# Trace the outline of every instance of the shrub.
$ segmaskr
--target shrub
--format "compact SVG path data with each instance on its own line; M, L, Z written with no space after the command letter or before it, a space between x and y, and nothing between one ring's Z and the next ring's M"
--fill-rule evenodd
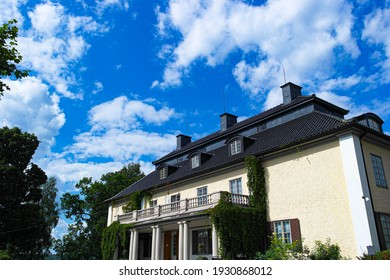
M287 244L282 241L284 240L278 239L275 234L271 239L271 244L268 250L264 253L257 252L255 259L260 260L308 260L306 259L315 260L339 260L344 259L341 255L340 247L336 244L331 244L330 239L327 239L326 243L322 243L321 241L315 241L315 247L310 251L307 246L302 246L302 241L296 241L291 244Z
M268 250L264 253L258 252L255 257L255 259L260 260L303 260L308 258L308 251L307 247L302 247L301 241L296 241L291 244L284 243L282 239L278 239L275 234L271 238L271 244Z
M327 243L323 243L320 241L315 241L315 245L312 252L310 252L309 257L309 259L314 260L340 260L344 258L341 255L341 250L338 244L331 244L329 237L326 242Z
M378 252L375 255L371 256L367 254L363 254L363 256L362 257L358 257L359 260L390 260L390 250L386 250Z

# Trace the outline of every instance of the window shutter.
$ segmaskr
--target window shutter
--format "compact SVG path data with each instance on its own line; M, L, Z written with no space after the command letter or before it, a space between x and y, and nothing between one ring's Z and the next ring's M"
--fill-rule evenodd
M290 219L291 235L292 242L299 240L301 240L300 224L298 219Z
M199 231L196 230L192 231L192 253L193 255L197 255L198 253L198 232Z

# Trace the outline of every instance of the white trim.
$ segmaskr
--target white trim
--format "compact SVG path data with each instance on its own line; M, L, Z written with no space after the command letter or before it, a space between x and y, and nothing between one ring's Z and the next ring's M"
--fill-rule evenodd
M360 256L367 250L367 246L373 245L376 252L380 251L378 236L376 229L375 220L372 207L370 193L368 184L359 136L351 134L339 136L339 140L343 164L345 178L347 186L349 200L356 241L357 252Z

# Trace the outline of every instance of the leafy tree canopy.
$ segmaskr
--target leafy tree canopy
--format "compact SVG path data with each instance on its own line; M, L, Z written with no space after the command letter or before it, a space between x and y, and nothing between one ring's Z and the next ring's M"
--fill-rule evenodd
M0 129L0 239L0 250L10 258L15 259L40 259L45 257L49 253L49 249L51 245L51 229L56 225L57 221L54 203L56 188L44 186L47 180L46 173L35 164L30 162L39 144L37 137L32 134L24 133L18 128L11 128L5 127ZM48 217L50 211L50 220Z
M139 164L130 164L115 172L111 172L103 175L99 181L94 181L90 178L84 178L77 183L75 188L79 190L78 194L66 193L61 197L61 207L65 214L66 218L72 219L76 222L69 226L68 233L61 239L56 240L55 250L61 259L102 259L101 243L103 231L107 224L107 217L108 205L104 202L118 193L140 179L145 175L141 172Z
M16 48L17 44L17 40L16 40L18 33L18 28L14 25L18 22L14 19L0 26L0 98L5 90L10 90L9 86L2 82L1 79L4 77L15 77L16 79L20 79L28 76L28 71L24 70L19 70L16 66L22 61L22 57Z

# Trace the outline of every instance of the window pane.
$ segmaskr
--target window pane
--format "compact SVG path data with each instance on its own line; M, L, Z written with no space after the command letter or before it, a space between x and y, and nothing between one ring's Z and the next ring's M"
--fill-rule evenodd
M380 187L387 187L387 183L386 179L382 162L382 158L378 156L372 154L371 157L374 174L376 185Z

